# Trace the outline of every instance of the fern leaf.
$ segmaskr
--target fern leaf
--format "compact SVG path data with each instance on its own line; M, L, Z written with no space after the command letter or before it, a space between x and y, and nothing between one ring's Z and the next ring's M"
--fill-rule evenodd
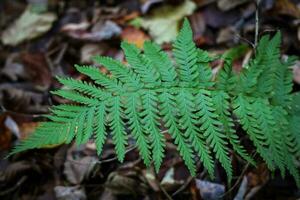
M175 42L173 45L173 54L178 65L178 74L180 81L182 81L181 85L182 84L184 83L188 85L196 85L200 82L197 81L199 77L198 64L197 66L198 57L198 53L195 45L193 41L193 35L192 30L187 20L188 19L185 19L183 25Z
M116 96L116 97L111 98L109 102L108 111L109 117L108 115L109 120L108 124L112 132L112 136L114 144L115 144L115 148L118 160L122 162L124 160L125 154L126 149L125 146L127 143L125 128L125 125L123 121L121 102L120 96Z
M156 69L150 66L150 62L147 58L142 55L140 51L135 45L127 43L128 42L123 42L121 45L127 60L130 65L131 68L140 76L144 83L148 83L145 85L149 87L154 87L159 85L160 83L160 79L159 74Z
M128 68L118 61L113 59L109 57L96 56L94 59L96 62L104 66L118 79L126 86L128 90L136 90L141 88L142 86L138 77L133 71Z
M110 92L115 93L119 93L124 91L124 88L122 84L118 82L115 78L111 77L108 77L108 76L101 73L97 68L89 66L83 66L75 65L75 67L79 72L88 76L98 84L99 84L109 91Z
M200 159L204 166L208 171L210 177L214 177L214 166L212 158L210 154L210 151L203 139L205 138L198 132L197 121L197 117L195 113L195 108L196 106L194 102L194 97L192 94L183 90L178 93L176 100L177 105L179 112L179 124L181 129L184 130L184 135L192 144Z
M110 93L109 93L102 91L102 89L98 87L96 87L92 84L84 82L85 81L75 80L71 78L57 78L59 82L68 87L84 94L100 100L104 100L111 96Z
M99 155L100 155L102 151L107 135L106 133L105 126L107 124L105 119L106 115L106 106L103 102L102 104L100 104L96 107L95 116L95 120L94 124L95 130L95 138L96 136L95 142L98 156Z
M169 85L173 85L177 83L176 78L177 78L177 74L170 59L166 53L162 51L160 47L158 45L148 41L147 40L144 44L144 47L145 57L147 57L151 62L154 66L154 67L161 75L161 80L169 84Z
M173 109L176 108L176 96L169 93L170 92L164 91L166 92L161 93L159 97L160 99L160 109L165 126L168 128L172 138L173 138L175 145L177 145L177 148L192 176L195 176L196 172L196 168L195 164L194 159L192 148L189 144L180 130L178 126L178 122L176 114L179 111Z
M139 114L140 110L139 109L141 106L141 100L138 94L131 94L127 96L126 106L125 115L129 122L129 127L133 136L133 137L136 141L136 144L139 150L141 156L146 166L150 166L151 162L151 148L149 144L149 139L148 135L145 131L141 123L142 118L141 118Z
M199 80L202 86L204 83L206 87L210 87L214 85L214 83L212 80L212 72L211 68L209 64L210 60L211 62L212 60L206 51L199 49L197 49L198 57L197 63L199 66Z
M211 97L211 93L207 90L201 89L196 95L195 101L197 106L200 110L197 112L197 116L199 119L201 124L200 129L207 141L211 146L216 155L216 157L220 162L223 167L226 171L230 183L232 177L232 173L231 160L228 154L228 149L225 135L222 134L219 127L222 124L216 119L217 115L215 114L215 110L213 107L213 101Z
M160 131L159 127L160 123L159 122L158 109L157 105L158 99L155 92L149 90L147 91L146 91L141 94L143 111L141 112L142 122L142 123L145 127L147 134L150 135L152 146L152 156L154 161L155 169L158 172L164 156L165 139L164 136Z
M94 125L94 119L96 106L91 107L88 111L87 109L86 118L86 123L84 125L83 135L81 143L85 143L88 142L88 141L91 137L93 133Z
M284 175L284 166L283 157L280 144L276 143L281 141L276 134L278 134L278 131L273 127L277 128L274 117L272 111L266 100L260 99L258 98L254 100L253 104L251 104L252 108L252 113L251 113L255 119L256 125L257 125L259 130L264 137L265 137L267 145L269 146L270 152L272 152L272 157L274 162L279 168ZM276 139L277 136L277 141Z
M235 115L239 118L239 121L242 126L242 128L246 131L253 143L257 150L257 151L265 161L268 166L269 169L273 171L275 170L275 166L270 152L266 147L264 134L263 136L261 132L257 127L256 122L253 118L250 113L252 112L251 105L252 100L246 98L242 95L239 95L238 97L233 100L233 111Z
M250 164L255 165L255 161L249 156L244 147L240 144L240 140L238 136L236 134L234 129L234 125L232 117L230 111L229 112L230 106L229 99L230 99L229 95L223 91L218 91L213 93L213 100L214 106L216 109L216 114L218 115L218 119L222 124L223 131L226 135L227 138L232 146L234 151L239 154L242 158L250 163Z
M62 97L69 100L83 104L90 105L97 105L99 102L99 100L92 98L91 98L84 96L81 94L80 93L68 90L59 90L55 91L52 91L51 93Z

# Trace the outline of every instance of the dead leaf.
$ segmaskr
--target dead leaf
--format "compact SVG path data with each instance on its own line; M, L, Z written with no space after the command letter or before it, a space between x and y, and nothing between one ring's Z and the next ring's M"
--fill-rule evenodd
M136 45L137 47L142 48L145 41L150 39L144 32L138 29L131 26L124 28L121 35L122 40L123 40Z
M48 12L46 13L35 13L31 11L30 7L27 7L27 8L19 18L10 26L2 33L1 41L2 39L3 44L7 45L11 45L14 46L23 42L37 37L43 34L49 30L52 26L53 22L57 19L56 15L53 13Z
M179 24L179 23L183 18L185 16L192 14L196 7L195 3L189 0L187 0L182 4L178 6L172 6L168 5L160 7L154 10L152 14L148 17L142 18L141 21L141 26L146 29L149 30L149 33L153 38L156 43L161 44L165 42L167 43L173 41L176 37L178 32Z
M57 200L86 200L87 198L85 193L84 188L82 188L78 186L68 187L69 186L56 186L54 189L54 190Z
M6 122L8 117L5 115L0 115L0 148L1 150L5 150L11 147L12 134L11 133L7 127L7 126Z
M65 162L64 167L64 174L65 174L68 181L73 184L77 184L81 183L84 179L84 178L88 176L94 167L97 162L96 163L96 158L89 156L84 157L80 159L73 159L69 156L67 157L69 157L67 161Z
M22 53L20 57L21 60L25 67L26 72L28 75L31 82L35 84L33 85L38 89L43 91L47 90L50 86L52 82L52 75L47 63L46 59L44 54L40 52L35 52L37 53Z
M238 6L243 4L249 1L250 0L219 0L217 3L219 9L223 11L227 11L237 7Z
M26 113L47 113L48 111L48 106L43 105L44 103L44 96L43 94L27 90L28 89L14 87L13 85L7 84L0 84L0 101L3 106L7 109L11 111L16 111Z
M297 61L296 62L293 67L293 77L294 81L298 84L300 84L300 62L299 60Z
M131 194L131 195L146 194L148 187L148 183L147 185L146 181L140 172L135 170L126 169L126 171L118 171L110 173L105 184L109 190L111 190L112 194L119 195L124 194L122 195Z
M242 13L238 10L232 10L227 12L223 12L219 10L216 6L212 5L210 5L204 9L203 12L203 16L205 21L208 26L215 28L225 27L232 24L237 21L240 20Z
M196 179L196 186L198 189L202 198L205 200L215 199L219 199L225 192L225 186L220 184L207 181L203 181L199 179Z
M121 28L114 22L109 20L105 21L100 21L95 24L90 31L87 30L88 26L87 22L83 22L79 24L72 24L66 25L60 30L65 33L69 36L76 39L86 40L93 41L100 41L110 39L113 37L119 36L121 32Z
M20 138L21 140L26 138L33 133L39 124L39 122L23 122L25 123L21 123L19 126L20 132Z
M277 14L287 15L298 19L300 18L300 10L297 6L296 4L289 0L276 0L275 3L276 1L273 11L274 9L274 13Z
M0 73L7 77L13 81L17 81L19 79L17 78L27 79L29 78L28 74L27 74L23 64L18 61L19 55L21 54L17 53L11 53L7 58L5 64Z
M226 28L221 29L218 34L216 42L218 43L216 44L232 43L234 40L236 32L235 32L234 28L230 27L226 27Z
M191 25L193 31L193 35L194 39L197 43L198 44L202 44L203 42L201 41L206 39L204 39L204 35L206 28L206 24L204 20L204 18L201 12L196 12L189 17Z
M87 44L83 45L80 51L81 55L80 59L81 63L91 63L92 61L91 57L97 55L103 55L105 51L109 48L106 43L101 43L99 44Z

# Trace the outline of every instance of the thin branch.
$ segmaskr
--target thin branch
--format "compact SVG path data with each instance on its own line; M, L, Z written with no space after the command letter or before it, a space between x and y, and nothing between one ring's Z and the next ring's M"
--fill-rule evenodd
M260 4L261 0L256 0L256 5L255 20L255 38L254 45L255 49L256 49L258 42L259 29L260 23L259 18Z

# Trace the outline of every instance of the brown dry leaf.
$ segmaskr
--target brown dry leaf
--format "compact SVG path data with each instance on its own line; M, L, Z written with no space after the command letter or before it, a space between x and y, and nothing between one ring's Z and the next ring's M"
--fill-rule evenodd
M25 67L26 73L28 73L30 78L30 81L33 82L36 88L42 90L47 90L50 86L52 82L52 77L51 72L48 66L45 55L42 53L39 52L35 53L22 53L21 55L21 59Z
M0 150L4 150L10 148L11 145L12 135L8 128L6 126L5 122L7 117L5 116L7 115L0 115Z
M201 12L197 12L193 14L189 17L189 18L193 32L193 34L194 40L198 43L196 44L201 44L204 43L200 41L205 40L204 37L203 38L206 29L206 25L204 19L204 18Z
M25 122L27 123L23 123L19 125L20 133L20 138L21 140L26 138L33 133L39 124L39 122Z
M250 187L254 187L256 186L265 184L269 179L269 173L268 169L265 164L260 164L252 171L247 174L248 184Z
M150 39L148 35L147 35L142 31L133 27L129 26L129 27L124 28L121 35L122 40L124 40L128 42L136 45L137 47L142 48L145 41Z
M277 13L294 17L299 19L300 17L300 10L297 6L296 4L289 0L276 0L275 6L274 8L274 12Z

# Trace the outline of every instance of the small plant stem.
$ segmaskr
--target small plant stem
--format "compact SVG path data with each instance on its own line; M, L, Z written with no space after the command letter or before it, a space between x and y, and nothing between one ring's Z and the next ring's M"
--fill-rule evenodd
M256 5L255 20L255 39L254 43L255 51L258 43L259 27L260 23L259 18L259 10L260 10L259 8L261 0L256 0Z

